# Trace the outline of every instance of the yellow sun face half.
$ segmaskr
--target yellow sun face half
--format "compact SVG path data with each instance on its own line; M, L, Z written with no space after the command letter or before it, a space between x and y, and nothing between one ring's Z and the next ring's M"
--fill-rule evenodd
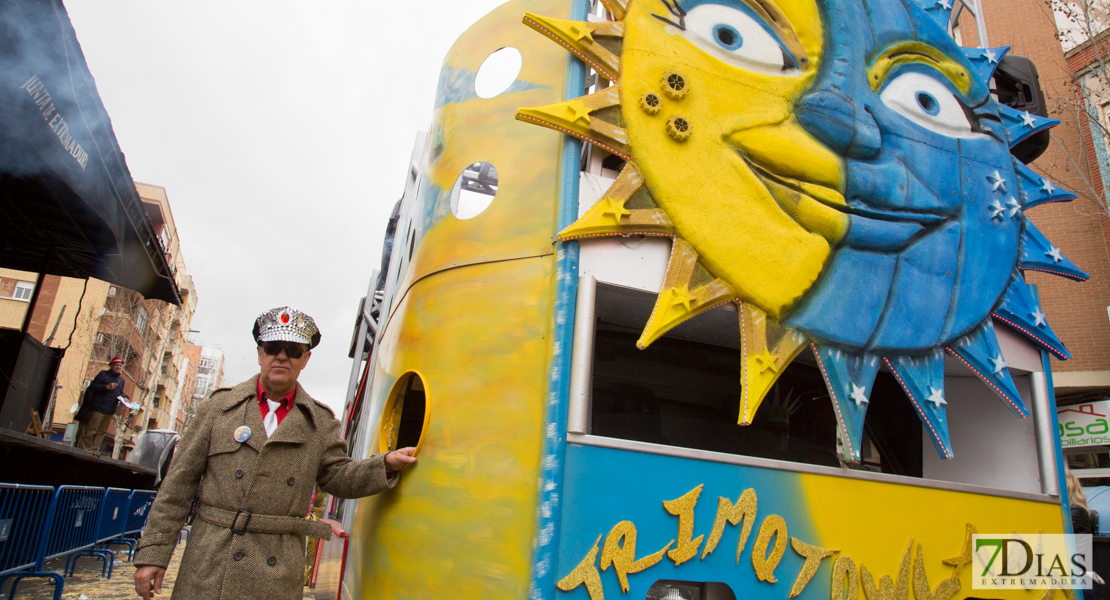
M685 31L660 1L634 1L624 19L625 29L619 86L622 103L621 112L632 150L632 160L653 197L668 214L678 234L696 248L705 268L730 286L741 300L753 303L775 319L814 283L830 253L830 245L844 236L847 216L822 202L843 204L841 159L806 133L793 117L794 102L813 82L822 53L818 5L808 0L779 3L787 24L807 59L801 68L782 69L782 50L777 55L753 49L746 54L724 50L712 37L720 23L735 22L748 47L757 45L756 32L742 30L751 19L733 8L710 3L695 7L682 19ZM685 131L675 132L676 121Z
M815 0L743 0L726 4L687 2L688 11L667 0L606 1L616 22L582 22L558 20L527 13L523 22L565 47L614 84L590 95L546 106L518 109L517 118L574 135L627 160L623 171L601 199L557 238L562 241L600 236L625 235L666 235L674 240L668 270L652 314L637 345L642 349L685 320L728 301L738 304L745 355L741 424L750 422L767 391L807 342L806 336L778 325L777 320L813 285L847 228L847 215L836 208L844 206L844 161L805 131L794 116L794 102L813 85L823 53L820 12Z

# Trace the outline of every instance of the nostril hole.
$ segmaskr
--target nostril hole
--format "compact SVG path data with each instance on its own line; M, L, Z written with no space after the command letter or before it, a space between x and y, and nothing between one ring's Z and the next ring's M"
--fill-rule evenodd
M918 92L916 98L919 105L927 114L935 116L939 113L939 103L935 97L925 92Z

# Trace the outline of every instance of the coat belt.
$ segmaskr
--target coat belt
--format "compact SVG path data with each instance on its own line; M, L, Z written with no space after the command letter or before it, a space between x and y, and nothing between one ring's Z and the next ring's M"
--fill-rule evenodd
M233 533L245 533L298 534L330 541L332 535L331 525L318 521L311 521L304 518L281 515L256 514L245 511L234 512L201 503L197 515L200 519L217 526L232 529Z

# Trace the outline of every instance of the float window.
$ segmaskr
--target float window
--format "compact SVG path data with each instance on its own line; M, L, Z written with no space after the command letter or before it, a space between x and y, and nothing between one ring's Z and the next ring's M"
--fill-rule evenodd
M424 442L430 421L429 399L425 382L417 372L411 371L401 376L394 385L387 400L381 422L379 434L379 452L386 452L406 447L416 447L418 454Z

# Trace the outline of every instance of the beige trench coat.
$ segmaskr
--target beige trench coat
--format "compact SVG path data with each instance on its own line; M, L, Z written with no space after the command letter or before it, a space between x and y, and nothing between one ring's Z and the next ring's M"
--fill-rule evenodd
M193 525L172 594L172 600L302 599L305 534L311 526L305 518L316 482L328 493L347 499L372 495L397 485L399 475L388 479L383 453L358 462L348 458L346 442L339 437L340 425L329 408L312 399L298 383L294 406L271 436L267 439L256 397L257 376L230 389L219 390L203 403L177 449L168 474L153 505L143 536L136 548L135 565L167 566L202 476L201 511ZM241 444L234 439L234 433L242 424L251 428L251 437ZM230 528L232 518L237 529L246 531L236 535ZM250 523L240 511L250 511Z

